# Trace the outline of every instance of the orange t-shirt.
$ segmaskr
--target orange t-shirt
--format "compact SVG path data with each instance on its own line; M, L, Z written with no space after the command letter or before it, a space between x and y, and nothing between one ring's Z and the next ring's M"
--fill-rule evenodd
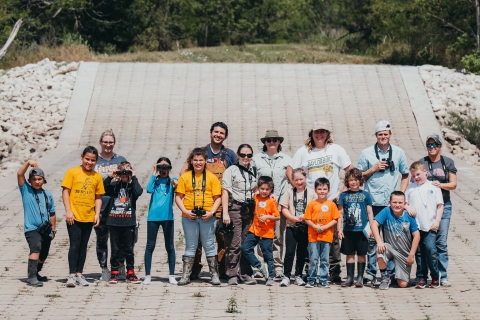
M281 216L278 210L278 205L275 199L271 198L263 198L258 194L254 195L255 203L255 210L253 222L249 230L251 232L257 236L264 238L269 238L274 239L275 220L268 220L264 223L257 218L262 215L271 215L277 217Z
M304 218L313 222L314 224L325 225L332 221L341 218L335 203L329 200L320 203L317 199L309 203L305 211ZM328 229L321 233L317 233L313 228L309 226L308 229L308 242L318 242L320 241L332 243L334 234L334 226Z

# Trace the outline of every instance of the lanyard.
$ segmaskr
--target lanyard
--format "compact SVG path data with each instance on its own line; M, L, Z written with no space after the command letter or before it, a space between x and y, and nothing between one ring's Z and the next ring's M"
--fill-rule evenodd
M33 189L35 196L37 204L39 209L41 220L43 223L43 214L40 205L40 201L36 190L34 189ZM43 196L44 194L45 202L45 208L46 208L45 212L47 215L48 211L49 203L48 204L48 199L44 191L45 190L42 190Z
M245 195L245 200L247 200L247 182L246 178L244 174L244 171L248 173L250 189L250 199L254 198L253 197L252 184L253 179L252 176L255 176L255 173L250 172L249 170L237 163L236 166L238 167L241 174L245 182L245 191L244 189Z
M430 157L427 156L423 159L426 160L428 162L428 166L430 174L429 180L432 181L434 180L433 169L433 164L431 160L430 161ZM441 165L442 165L445 176L445 181L442 183L448 183L449 181L448 172L443 156L440 156Z
M297 215L297 205L300 201L297 200L297 190L295 187L293 190L293 199L295 211L295 215ZM304 196L302 200L301 199L302 205L302 213L304 213L306 208L307 196L307 189L305 186L304 195Z
M377 142L374 146L374 148L376 156L377 159L380 160L379 154L378 150L379 150L378 144ZM388 150L389 154L388 159L390 162L392 159L392 148L390 144L389 147L389 152Z
M202 207L201 205L202 209L204 205L204 199L206 187L206 171L204 168L202 178ZM193 169L192 171L192 188L194 192L194 209L196 206L196 199L195 194L196 184L195 173Z

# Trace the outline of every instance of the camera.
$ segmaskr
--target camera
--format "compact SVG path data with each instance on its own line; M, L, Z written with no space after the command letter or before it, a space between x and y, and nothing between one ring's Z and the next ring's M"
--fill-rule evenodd
M304 222L296 222L293 226L293 230L295 234L304 233L306 233L308 231L308 227L306 223Z
M387 165L387 169L388 167L390 171L395 171L395 165L393 160L389 160L388 158L382 158L381 161L385 162ZM379 170L382 171L386 171L384 170Z
M49 236L52 231L52 225L50 221L44 221L36 230L37 232L43 236Z
M234 227L233 223L231 222L228 226L224 224L223 224L221 229L220 231L226 236L230 235L233 231Z
M205 215L206 213L206 212L202 206L195 206L193 210L191 210L193 214L194 214L198 217L201 217Z
M346 217L346 221L347 225L351 226L355 226L357 222L357 221L356 217L352 214L351 213Z
M156 165L156 169L159 170L171 170L172 168L172 166L170 165L162 164L158 164L160 165Z
M116 171L116 175L132 175L132 171L130 170L118 170L120 171Z
M252 198L248 199L244 199L246 200L242 203L241 212L246 212L248 209L250 213L253 214L255 207L255 203L254 199L250 199Z

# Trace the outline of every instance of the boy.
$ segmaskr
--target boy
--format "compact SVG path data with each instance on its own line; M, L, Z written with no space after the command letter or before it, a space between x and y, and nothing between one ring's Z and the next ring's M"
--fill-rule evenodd
M110 261L111 265L111 275L109 283L114 284L118 283L119 270L119 266L125 256L127 273L126 277L127 282L135 284L141 283L134 271L134 252L136 219L136 201L143 191L129 162L123 161L118 165L117 170L105 179L105 190L107 195L112 198L106 223L109 228L111 248L112 252Z
M410 172L413 180L406 189L406 200L407 204L405 208L412 217L415 217L420 233L420 247L421 257L417 255L415 258L421 261L421 267L416 270L417 281L416 288L421 289L425 288L427 282L428 270L430 270L430 274L432 279L430 287L433 288L440 286L440 279L438 267L438 259L436 245L436 233L439 227L443 212L443 199L441 189L433 185L431 181L427 180L427 173L425 165L421 161L416 161L410 165Z
M351 287L354 283L355 255L357 255L357 271L358 273L355 285L357 287L363 287L363 276L366 265L366 258L369 242L363 231L367 226L369 214L373 216L372 205L372 200L369 193L359 189L363 184L363 179L362 172L356 168L348 170L345 177L345 186L350 189L342 193L339 198L338 205L339 212L341 217L338 222L337 228L339 240L343 240L341 244L341 253L347 256L346 261L347 277L346 281L341 284L342 287Z
M389 202L390 206L385 208L374 218L372 213L369 217L371 229L377 243L377 262L381 272L381 281L379 289L386 290L389 288L390 280L390 276L386 270L388 262L394 260L395 264L395 273L399 287L407 288L410 278L411 267L414 262L414 255L417 250L420 239L420 235L416 221L405 210L405 194L400 191L395 191L391 193ZM380 236L379 231L379 226L383 226L383 234L385 243Z
M310 263L309 268L309 274L307 280L306 288L310 288L314 287L315 283L318 278L320 287L327 288L329 287L327 280L329 269L329 260L330 244L332 243L334 234L334 227L340 217L336 204L327 198L330 190L330 183L328 179L323 177L316 180L314 186L318 198L309 203L305 211L304 218L308 226L308 243L309 259ZM320 276L317 277L317 270L320 263Z
M55 236L56 232L56 216L53 197L51 193L43 189L43 184L47 184L43 170L39 168L37 163L33 160L28 160L20 168L17 174L17 178L19 189L21 194L24 211L24 233L30 249L30 253L28 263L28 277L27 281L29 285L37 287L43 286L43 282L48 280L47 277L42 277L39 274L48 255L51 243ZM29 172L28 184L24 176L29 166L33 168Z
M248 234L242 246L242 253L250 265L258 269L265 278L267 286L273 286L274 282L273 237L274 239L275 221L280 220L280 214L278 210L278 205L275 199L271 195L274 189L273 178L266 176L261 176L257 181L257 185L259 193L254 195L255 205L255 209L253 222ZM263 264L257 258L254 253L254 248L259 243L265 263L268 265L268 273Z

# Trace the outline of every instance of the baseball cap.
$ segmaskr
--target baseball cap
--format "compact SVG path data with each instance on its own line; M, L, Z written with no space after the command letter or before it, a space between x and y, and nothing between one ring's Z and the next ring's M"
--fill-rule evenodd
M326 130L330 132L331 132L331 130L327 124L326 122L322 121L315 121L312 126L312 130L314 131L322 129Z
M29 173L29 179L35 176L39 176L43 178L45 184L47 183L44 172L42 169L38 168L32 168Z
M392 130L390 122L389 122L386 120L382 120L378 122L375 127L375 131L374 135L379 132L382 131L388 130Z
M440 136L437 134L429 134L431 135L427 136L426 141L427 143L429 139L433 139L437 144L442 144L442 140Z

